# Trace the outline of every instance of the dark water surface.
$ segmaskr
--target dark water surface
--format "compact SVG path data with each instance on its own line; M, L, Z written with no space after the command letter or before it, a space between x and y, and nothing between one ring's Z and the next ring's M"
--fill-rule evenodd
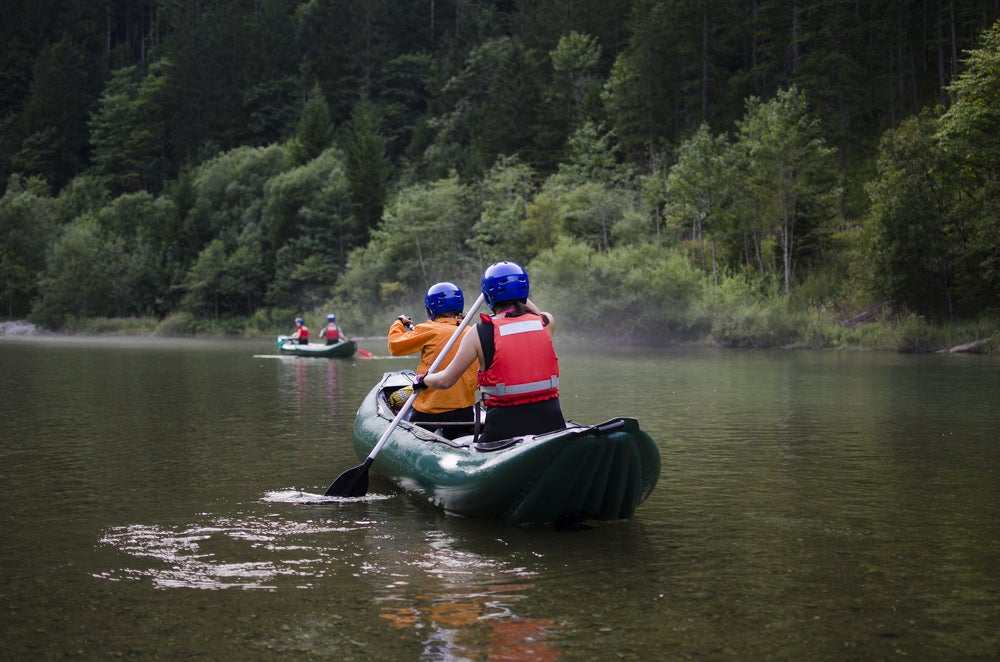
M660 445L664 466L658 488L631 521L571 533L452 518L415 504L375 477L365 499L315 504L332 479L359 462L349 445L353 416L363 396L383 371L415 366L413 359L387 359L381 338L360 343L383 359L351 360L275 358L271 342L110 339L0 338L0 647L7 659L112 658L411 660L908 659L992 660L1000 652L1000 359L964 356L911 356L846 352L735 352L561 347L563 411L576 422L595 423L617 415L633 415Z

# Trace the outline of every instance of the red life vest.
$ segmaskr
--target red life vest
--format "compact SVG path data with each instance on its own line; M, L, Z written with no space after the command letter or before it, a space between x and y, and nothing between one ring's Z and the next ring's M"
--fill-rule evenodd
M326 340L338 340L340 336L339 329L336 325L328 325L324 330Z
M309 330L304 324L299 327L298 332L298 339L300 343L304 344L308 342L309 334Z
M559 369L557 357L549 334L545 329L540 316L532 314L526 314L516 317L491 318L482 314L483 322L493 326L494 353L491 365L486 370L478 372L478 382L486 404L490 406L514 406L557 398Z

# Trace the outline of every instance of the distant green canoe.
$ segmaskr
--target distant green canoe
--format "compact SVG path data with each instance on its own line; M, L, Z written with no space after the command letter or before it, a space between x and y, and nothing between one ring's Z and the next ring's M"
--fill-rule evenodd
M356 353L357 346L355 341L342 341L329 345L322 343L297 344L284 336L279 336L276 345L279 354L295 356L322 358L350 358Z
M565 429L540 435L521 437L488 445L474 443L472 434L452 440L404 421L400 423L377 455L372 468L414 498L449 513L470 517L495 519L510 523L574 523L590 520L628 520L657 485L662 461L657 446L633 418L616 418L594 426L570 424ZM395 415L386 400L391 393L412 383L412 371L387 372L361 403L354 426L354 448L359 458L366 458Z

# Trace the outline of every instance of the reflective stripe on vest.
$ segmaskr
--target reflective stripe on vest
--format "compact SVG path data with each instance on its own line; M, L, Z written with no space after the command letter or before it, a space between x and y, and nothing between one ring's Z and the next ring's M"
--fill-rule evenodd
M499 327L499 332L501 336L505 336L528 332L544 330L544 326L540 320L535 319L509 323Z
M559 387L559 378L556 374L547 379L529 383L508 385L506 384L498 384L490 386L480 386L480 390L486 395L495 396L517 395L550 389Z

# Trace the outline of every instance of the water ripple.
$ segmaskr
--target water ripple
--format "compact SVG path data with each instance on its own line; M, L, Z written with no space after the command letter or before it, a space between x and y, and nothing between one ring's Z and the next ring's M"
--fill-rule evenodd
M98 578L110 581L149 580L157 589L188 588L215 590L234 588L275 591L279 580L291 578L299 587L310 587L313 580L333 572L332 568L347 562L358 543L357 534L365 535L379 523L367 518L352 518L348 512L340 519L293 519L277 514L250 514L231 516L213 515L204 523L173 526L150 524L132 524L108 528L99 539L100 544L117 550L133 560L117 564L115 569L94 574ZM294 490L268 492L261 501L269 503L318 504L341 501L358 502L390 499L391 495L371 495L356 499L336 499Z

